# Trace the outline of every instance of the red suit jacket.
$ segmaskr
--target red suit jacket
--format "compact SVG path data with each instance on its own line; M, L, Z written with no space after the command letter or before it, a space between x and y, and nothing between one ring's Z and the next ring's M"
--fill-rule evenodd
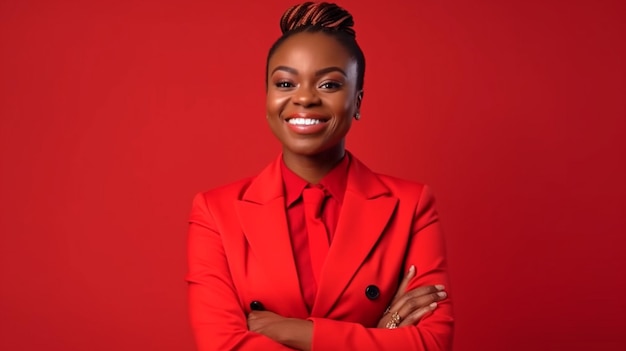
M197 195L194 200L190 220L188 251L189 267L188 275L191 321L199 350L292 350L264 336L248 330L246 320L251 301L260 301L266 309L284 316L312 320L314 325L312 350L451 350L453 323L450 299L442 300L436 310L413 326L390 329L375 328L396 291L400 280L413 263L418 271L407 289L436 284L448 285L444 242L432 195L424 185L374 173L352 155L345 195L335 235L322 272L314 305L309 313L301 294L287 226L279 158L263 170L259 175ZM365 294L368 287L379 292L378 296Z

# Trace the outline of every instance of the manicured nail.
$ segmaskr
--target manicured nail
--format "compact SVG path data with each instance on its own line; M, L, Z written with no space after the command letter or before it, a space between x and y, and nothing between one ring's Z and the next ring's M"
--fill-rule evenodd
M414 274L415 272L415 266L413 265L411 265L409 269L409 273L408 271L409 274Z
M442 298L443 298L447 297L447 293L443 291L439 292L438 291L437 295Z
M429 305L429 306L431 309L435 309L437 306L438 305L437 302L434 302Z
M443 285L435 285L435 288L440 291L444 290L445 288L445 286Z

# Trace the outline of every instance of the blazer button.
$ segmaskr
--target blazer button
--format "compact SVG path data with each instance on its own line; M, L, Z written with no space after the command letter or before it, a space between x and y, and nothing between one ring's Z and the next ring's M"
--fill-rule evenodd
M374 285L369 285L365 290L366 297L371 300L374 300L380 297L380 291L378 287Z
M250 306L251 310L260 311L266 310L265 309L263 305L260 301L252 301L250 304Z

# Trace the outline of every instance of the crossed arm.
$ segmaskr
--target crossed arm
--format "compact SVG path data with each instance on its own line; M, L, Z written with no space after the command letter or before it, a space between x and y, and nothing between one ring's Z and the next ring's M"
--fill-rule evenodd
M190 315L199 351L222 350L344 350L358 349L387 350L450 350L452 337L452 319L451 307L442 285L431 285L435 282L447 283L443 240L430 195L424 190L416 213L411 246L421 248L418 254L409 249L407 261L416 265L406 269L407 273L397 291L388 313L382 316L376 328L369 328L357 323L318 318L301 319L287 318L268 311L254 311L246 316L238 300L219 233L203 196L198 196L194 201L189 232L189 273L187 277L189 284ZM394 329L387 328L395 313L403 317Z
M403 280L388 310L379 321L377 328L396 328L414 325L422 318L436 309L439 301L443 300L448 296L443 285L419 287L406 292L409 283L415 276L416 270L414 265L412 265ZM250 331L259 333L279 343L294 349L306 351L311 350L313 335L313 322L307 320L283 317L275 313L267 311L253 311L248 315L247 322ZM396 324L393 318L395 312L399 316L405 316Z

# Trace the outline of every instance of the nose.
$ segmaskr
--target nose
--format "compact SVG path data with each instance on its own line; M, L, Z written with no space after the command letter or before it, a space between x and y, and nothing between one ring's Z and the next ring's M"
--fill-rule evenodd
M304 85L300 85L294 92L293 101L295 104L300 105L305 107L320 104L320 98L314 86Z

